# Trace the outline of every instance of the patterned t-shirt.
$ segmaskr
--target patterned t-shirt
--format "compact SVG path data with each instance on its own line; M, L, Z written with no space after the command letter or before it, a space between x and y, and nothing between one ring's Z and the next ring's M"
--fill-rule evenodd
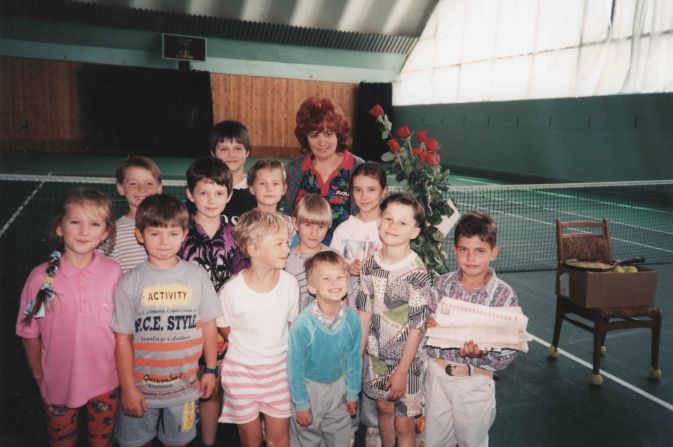
M379 260L380 251L364 261L361 271L361 281L356 303L358 310L372 313L366 345L365 389L369 397L380 399L387 399L387 392L385 388L387 377L399 364L410 329L423 329L426 320L428 301L432 292L430 278L423 263L415 252L411 251L408 257L395 264L389 265ZM407 393L422 388L422 371L425 367L426 354L420 344L409 370Z
M220 226L211 239L201 225L196 222L194 216L190 216L187 236L178 254L182 259L199 264L207 271L216 291L220 290L224 283L234 274L248 267L249 263L241 254L235 243L233 235L233 226L226 222L226 216L221 216Z
M133 335L133 372L135 385L144 396L149 408L164 408L181 404L198 399L197 363L203 348L202 323L216 319L221 313L218 297L204 269L192 263L181 261L175 266L168 269L156 268L147 261L122 276L115 292L115 306L112 328L116 333Z

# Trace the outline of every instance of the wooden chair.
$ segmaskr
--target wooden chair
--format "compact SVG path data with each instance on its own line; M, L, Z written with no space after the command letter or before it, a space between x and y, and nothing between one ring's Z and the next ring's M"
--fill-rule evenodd
M605 343L607 332L621 329L650 328L652 332L650 378L657 379L661 377L661 371L658 367L658 361L661 326L661 313L657 307L612 307L588 308L574 302L568 298L557 294L557 300L553 340L548 352L550 358L559 358L558 348L561 326L564 320L580 328L593 333L593 369L592 384L599 385L603 382L600 373L601 355L606 352ZM608 221L603 218L602 222L578 221L562 222L556 219L556 230L558 261L559 265L568 259L588 259L608 262L612 261ZM600 228L599 232L565 232L566 229L581 229L583 228ZM570 315L590 321L585 322L572 317Z

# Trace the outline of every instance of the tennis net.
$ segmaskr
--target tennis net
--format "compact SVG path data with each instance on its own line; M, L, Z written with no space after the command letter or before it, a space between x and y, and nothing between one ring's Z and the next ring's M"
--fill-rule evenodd
M451 187L448 194L460 211L478 210L492 214L498 224L498 242L500 254L494 266L498 272L528 271L556 269L556 249L554 220L595 220L608 219L611 231L613 258L620 259L635 256L644 256L648 264L673 263L673 180L660 181L483 186ZM79 186L90 186L108 194L113 200L116 216L126 212L126 201L115 192L115 178L17 175L0 173L0 192L2 199L0 210L0 248L4 258L13 259L13 267L22 270L16 273L25 277L29 268L45 260L49 250L47 241L48 225L57 203L69 189ZM164 180L164 192L185 200L185 180ZM446 242L452 245L452 233ZM3 264L3 276L9 273Z

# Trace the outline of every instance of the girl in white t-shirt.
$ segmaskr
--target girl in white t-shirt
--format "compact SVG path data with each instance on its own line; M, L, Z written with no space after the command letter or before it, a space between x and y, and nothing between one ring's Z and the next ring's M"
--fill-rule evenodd
M356 167L352 175L352 195L359 210L357 214L351 216L344 222L339 225L334 232L330 247L343 254L350 266L350 273L354 280L351 288L351 292L356 292L358 279L362 262L380 248L381 244L379 237L378 224L381 215L380 204L388 192L385 170L376 162L365 162ZM355 306L354 300L355 293L349 293L349 304Z

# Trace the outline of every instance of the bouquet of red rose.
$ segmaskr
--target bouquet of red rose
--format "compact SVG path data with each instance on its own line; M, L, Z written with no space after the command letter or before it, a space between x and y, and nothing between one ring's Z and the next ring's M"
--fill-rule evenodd
M390 150L381 157L383 161L392 162L396 179L404 185L406 191L414 195L424 207L428 225L421 232L417 239L412 242L412 247L422 259L431 275L435 276L448 271L446 237L446 232L440 231L437 227L456 211L448 202L449 170L440 166L439 143L435 138L429 138L427 130L420 130L414 133L406 125L401 127L392 136L392 125L380 104L375 106L368 112L374 117L381 128L381 135ZM416 146L411 142L415 140Z

